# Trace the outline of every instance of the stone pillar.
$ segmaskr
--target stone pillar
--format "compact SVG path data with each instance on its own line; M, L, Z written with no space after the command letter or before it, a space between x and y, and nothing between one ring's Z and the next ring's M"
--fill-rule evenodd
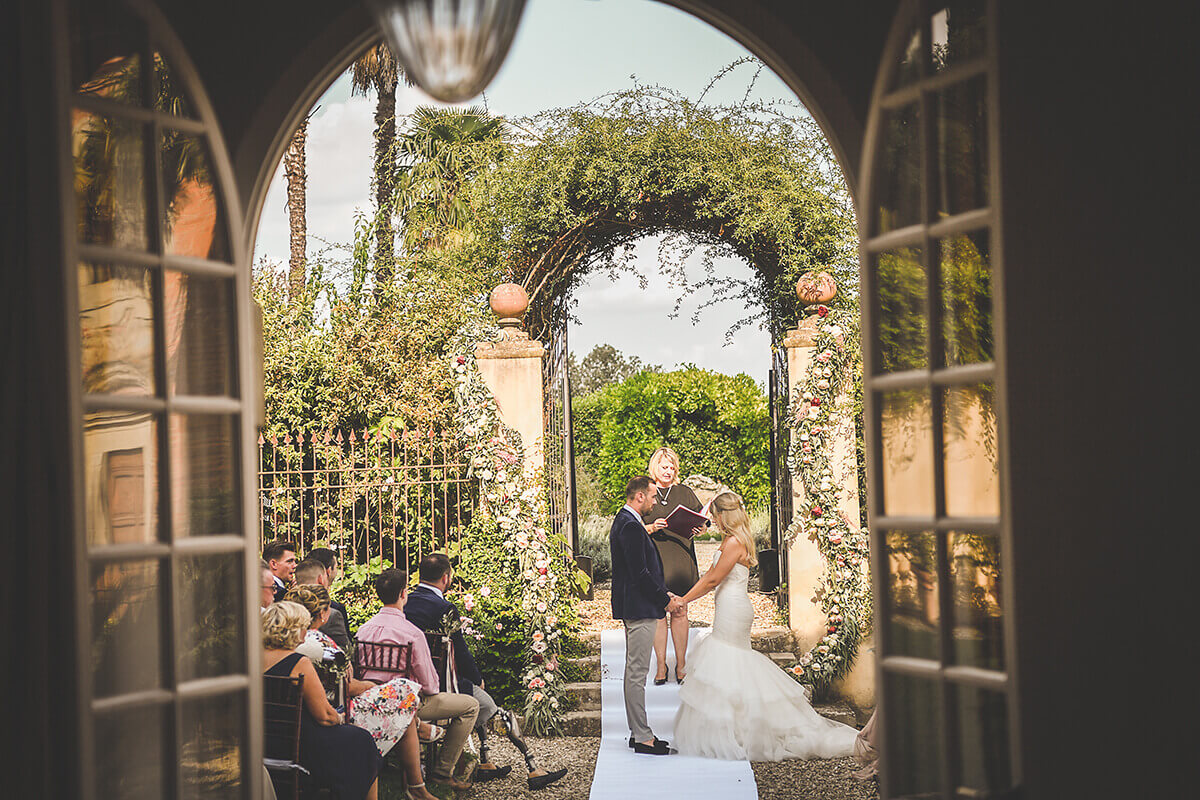
M825 560L808 531L803 531L796 538L787 553L788 569L787 580L789 619L797 644L797 652L806 652L818 643L827 631L827 620L819 602L813 601L826 569ZM860 508L857 474L858 469L852 395L854 374L844 376L842 387L825 422L833 449L831 464L835 485L839 486L838 513L847 520L852 533L859 530ZM875 659L873 635L861 641L855 663L847 675L833 685L833 689L859 711L874 708ZM806 315L801 318L796 329L788 331L784 340L788 358L788 401L804 380L814 356L818 316ZM813 277L806 275L799 280L797 290L802 302L827 302L837 290L828 275ZM796 475L792 480L793 508L799 509L808 503L802 483ZM864 575L869 577L869 564L865 559L860 566ZM858 369L857 365L849 365L848 370Z
M482 378L495 397L501 418L521 435L524 454L523 472L528 482L539 476L544 467L543 439L545 430L542 362L546 355L545 347L520 329L521 318L528 304L527 294L517 284L504 284L493 290L490 300L492 310L500 318L501 340L497 342L483 342L476 345L475 353Z

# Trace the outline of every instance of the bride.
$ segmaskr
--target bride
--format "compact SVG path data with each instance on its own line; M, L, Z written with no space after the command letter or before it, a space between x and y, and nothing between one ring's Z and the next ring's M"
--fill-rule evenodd
M857 729L823 718L810 705L801 687L765 656L751 649L750 632L754 614L747 592L749 569L756 561L748 516L740 496L726 491L712 500L709 514L724 537L710 569L682 599L690 603L716 588L714 620L711 633L696 644L690 656L687 680L679 689L680 706L675 719L675 746L681 754L733 760L774 761L792 758L829 758L853 755Z

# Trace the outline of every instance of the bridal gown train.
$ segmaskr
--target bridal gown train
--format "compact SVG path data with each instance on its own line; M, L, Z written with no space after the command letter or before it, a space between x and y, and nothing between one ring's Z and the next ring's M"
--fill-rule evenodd
M688 655L686 678L679 691L680 705L675 719L674 744L681 754L733 760L769 761L852 756L858 730L820 716L807 700L802 688L767 657L751 649L750 632L754 614L747 590L749 569L739 562L716 589L714 619L711 633L699 641Z

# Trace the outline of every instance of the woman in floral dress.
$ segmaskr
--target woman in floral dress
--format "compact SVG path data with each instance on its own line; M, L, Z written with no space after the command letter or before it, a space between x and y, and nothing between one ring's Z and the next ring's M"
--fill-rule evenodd
M398 742L402 742L402 756L407 769L410 759L415 763L419 774L419 743L415 721L418 708L420 685L413 681L398 677L381 684L351 678L348 683L352 724L369 732L382 755L386 755ZM322 585L302 585L291 588L284 598L304 606L313 617L304 641L296 650L319 663L327 656L343 652L332 639L317 629L327 622L330 607L328 590ZM419 787L410 784L410 791L418 788L423 792L423 784Z

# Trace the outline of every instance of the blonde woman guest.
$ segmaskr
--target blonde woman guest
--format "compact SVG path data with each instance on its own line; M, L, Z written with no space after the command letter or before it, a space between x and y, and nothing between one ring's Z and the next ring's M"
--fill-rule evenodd
M669 592L682 597L691 589L698 579L697 561L692 537L679 535L667 529L666 517L680 505L700 513L702 507L694 492L688 487L679 483L679 457L671 448L661 447L652 454L647 470L654 483L655 494L653 507L642 518L647 531L657 547L663 565L664 579ZM665 684L667 679L667 653L668 627L676 655L675 678L677 683L683 683L689 628L686 603L681 608L658 622L654 643L656 666L655 685ZM704 527L699 527L692 531L693 536L704 531Z
M332 788L338 796L353 800L378 800L377 776L383 759L368 732L344 723L342 717L329 703L315 669L309 659L293 650L303 639L311 620L308 610L296 603L281 600L261 611L264 676L302 677L303 710L301 717L299 761L311 774L316 785Z
M348 682L348 693L354 726L366 731L374 742L381 756L385 756L397 745L409 782L409 795L416 800L426 800L433 795L425 790L420 767L420 748L416 715L419 704L419 685L412 681L398 677L381 684L351 678ZM308 612L309 620L302 640L295 648L296 652L314 661L320 661L326 653L342 653L333 639L318 629L329 621L330 600L327 588L317 583L291 587L285 596L285 600L300 605Z
M822 717L810 706L802 687L765 656L751 649L750 631L755 613L747 592L749 569L756 563L754 543L744 502L736 493L723 492L711 501L709 515L724 538L710 568L681 600L689 603L715 590L713 631L693 648L687 684L679 690L680 705L675 720L675 745L681 754L736 760L773 761L794 758L829 758L853 755L858 730Z

